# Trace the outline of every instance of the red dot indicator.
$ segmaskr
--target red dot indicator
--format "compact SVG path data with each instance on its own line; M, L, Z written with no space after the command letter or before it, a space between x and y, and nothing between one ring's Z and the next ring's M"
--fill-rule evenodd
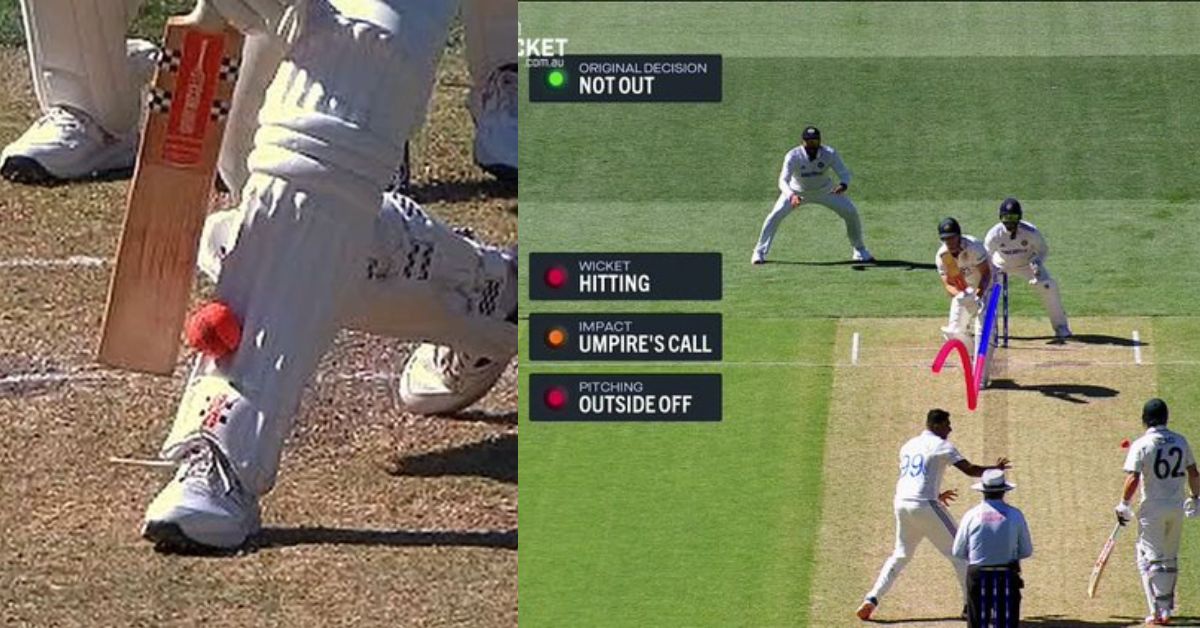
M547 286L553 289L558 289L562 287L566 284L568 277L566 269L561 266L555 266L548 269L545 273L544 280Z
M552 387L545 392L544 399L545 405L552 410L558 410L562 408L567 404L568 398L567 391L561 387Z

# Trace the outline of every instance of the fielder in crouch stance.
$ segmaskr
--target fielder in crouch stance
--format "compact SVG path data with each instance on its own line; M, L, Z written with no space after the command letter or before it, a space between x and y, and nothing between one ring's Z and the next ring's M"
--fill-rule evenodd
M983 493L984 501L967 512L962 519L953 544L953 556L968 563L967 584L969 593L968 622L970 628L1015 628L1019 626L1022 581L1019 561L1031 557L1033 549L1029 528L1023 513L1019 509L1004 502L1004 494L1017 487L1008 483L1002 470L988 470L972 488Z
M1008 459L1001 457L993 467L978 466L967 461L947 439L952 430L949 412L935 408L928 412L925 431L902 445L899 458L899 474L894 501L896 525L895 549L884 565L875 584L855 613L863 621L869 619L908 562L922 540L928 538L943 555L950 559L956 571L956 577L961 586L964 611L967 603L966 563L954 557L952 547L956 532L955 523L944 506L958 496L955 490L939 491L945 468L951 465L970 477L980 477L988 469L1009 469Z
M402 398L428 403L424 411L449 410L470 404L488 389L516 350L516 259L466 240L430 220L408 198L383 195L384 187L428 101L435 65L458 2L447 0L309 0L286 4L278 0L214 0L217 9L242 30L282 37L286 45L261 107L239 208L211 216L203 238L205 271L217 275L216 296L240 317L243 340L234 352L220 359L201 357L193 372L160 455L180 463L180 469L147 508L142 535L162 549L236 548L260 529L259 499L274 486L283 443L291 428L305 386L338 329L345 326L453 346L460 351L421 348L406 365L401 386Z
M851 173L844 165L840 156L832 147L822 145L820 131L815 127L809 126L802 132L802 145L792 149L786 154L778 183L781 194L762 226L758 242L752 254L752 264L764 264L776 232L783 219L801 204L820 204L836 212L845 222L847 235L853 247L852 260L860 262L875 261L863 242L861 219L854 204L844 195L851 181ZM831 167L837 174L841 182L835 188L827 172Z
M1124 464L1126 477L1121 499L1115 509L1118 521L1123 525L1135 518L1130 502L1140 483L1142 490L1142 499L1136 517L1139 526L1136 544L1136 559L1150 613L1145 624L1166 625L1174 611L1179 549L1183 517L1196 518L1200 491L1200 473L1188 441L1181 435L1168 429L1168 407L1162 399L1154 398L1144 404L1142 421L1148 430L1131 445ZM1185 484L1189 491L1185 501Z
M1067 338L1072 335L1066 314L1062 306L1058 284L1050 275L1043 262L1048 255L1048 246L1040 231L1032 224L1022 219L1022 207L1017 199L1009 197L1002 202L999 209L999 223L992 227L985 236L984 244L992 263L998 271L1025 279L1040 297L1049 316L1056 338Z

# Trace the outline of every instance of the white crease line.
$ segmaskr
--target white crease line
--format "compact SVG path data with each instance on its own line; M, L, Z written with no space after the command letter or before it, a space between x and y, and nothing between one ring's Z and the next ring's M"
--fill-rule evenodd
M0 259L0 268L33 268L40 269L70 267L99 267L109 264L108 260L96 257L79 255L60 259L22 258Z
M858 365L858 360L860 344L860 336L858 332L854 332L852 337L851 358L851 365Z
M911 362L849 363L826 363L795 361L763 361L759 362L690 363L667 362L648 362L624 363L635 369L646 367L677 367L681 366L703 370L726 367L767 368L787 367L808 368L845 368L852 367L874 369L909 369L930 370L929 361ZM64 384L127 380L143 376L137 373L108 370L99 371L32 373L18 373L0 376L0 386ZM318 374L315 380L319 383L342 382L374 383L396 381L400 376L399 372L381 371L359 371L353 372ZM1133 367L1128 361L1071 361L1065 364L1060 364L1032 361L1016 361L1008 360L1007 367L1010 371L1027 367L1033 370L1105 367ZM601 365L610 367L614 363L546 362L536 362L537 367L554 366L584 367ZM1200 360L1173 360L1158 362L1140 362L1136 365L1200 366ZM958 364L947 361L945 368L951 371L959 368Z
M1139 333L1137 330L1133 330L1132 334L1134 358L1135 364L1142 365L1141 352L1141 345L1139 337Z
M25 385L42 385L60 383L74 383L94 381L115 381L131 379L140 375L136 373L113 371L91 371L70 373L57 372L43 373L22 373L0 376L0 386ZM319 374L316 378L317 383L338 382L376 382L397 380L401 375L397 372L358 371L360 372Z
M635 370L645 367L661 368L666 367L680 367L685 369L710 370L725 367L748 367L846 368L852 365L848 362L767 361L683 362L649 361L633 361L619 362L615 361L591 362L557 361L533 361L528 363L539 369L546 367L558 367L579 368L624 366L626 371ZM1127 360L1114 361L1082 360L1066 358L1060 363L1041 361L1007 361L1008 366L1027 366L1042 369L1105 366L1135 366ZM897 362L860 362L857 366L864 368L914 368L931 369L932 357L928 360ZM1177 360L1158 362L1143 362L1146 365L1200 366L1200 360ZM957 359L952 364L948 359L945 368L950 368L958 364Z

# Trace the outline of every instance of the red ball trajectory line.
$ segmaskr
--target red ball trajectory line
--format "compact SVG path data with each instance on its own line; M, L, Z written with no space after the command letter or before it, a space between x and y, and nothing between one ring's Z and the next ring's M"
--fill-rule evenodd
M988 357L988 350L990 343L990 335L995 323L995 313L1001 288L995 284L990 291L989 301L985 312L982 336L979 353L972 368L969 352L963 342L958 339L950 339L946 341L937 355L932 365L932 370L935 374L940 372L950 352L954 350L958 351L963 366L967 397L968 410L974 411L977 406L979 389L981 385Z

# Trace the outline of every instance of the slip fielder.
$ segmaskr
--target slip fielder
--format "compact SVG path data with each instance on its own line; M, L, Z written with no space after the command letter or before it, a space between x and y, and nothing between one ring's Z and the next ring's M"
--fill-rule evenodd
M1062 304L1058 285L1046 269L1044 261L1048 255L1048 246L1041 232L1032 224L1023 220L1022 206L1016 198L1009 197L1002 202L999 209L999 222L989 230L985 237L984 245L993 264L999 271L1024 278L1040 297L1049 316L1056 338L1069 338L1072 334Z
M800 205L815 204L823 205L838 214L845 223L847 236L853 246L852 259L857 262L873 262L874 258L864 245L861 220L855 205L844 195L851 181L851 174L842 161L841 157L831 146L822 145L820 130L810 125L802 133L802 145L794 148L786 154L778 182L781 193L762 227L757 244L752 254L752 264L764 264L776 232L783 219ZM827 172L831 169L839 176L840 183L835 187Z

